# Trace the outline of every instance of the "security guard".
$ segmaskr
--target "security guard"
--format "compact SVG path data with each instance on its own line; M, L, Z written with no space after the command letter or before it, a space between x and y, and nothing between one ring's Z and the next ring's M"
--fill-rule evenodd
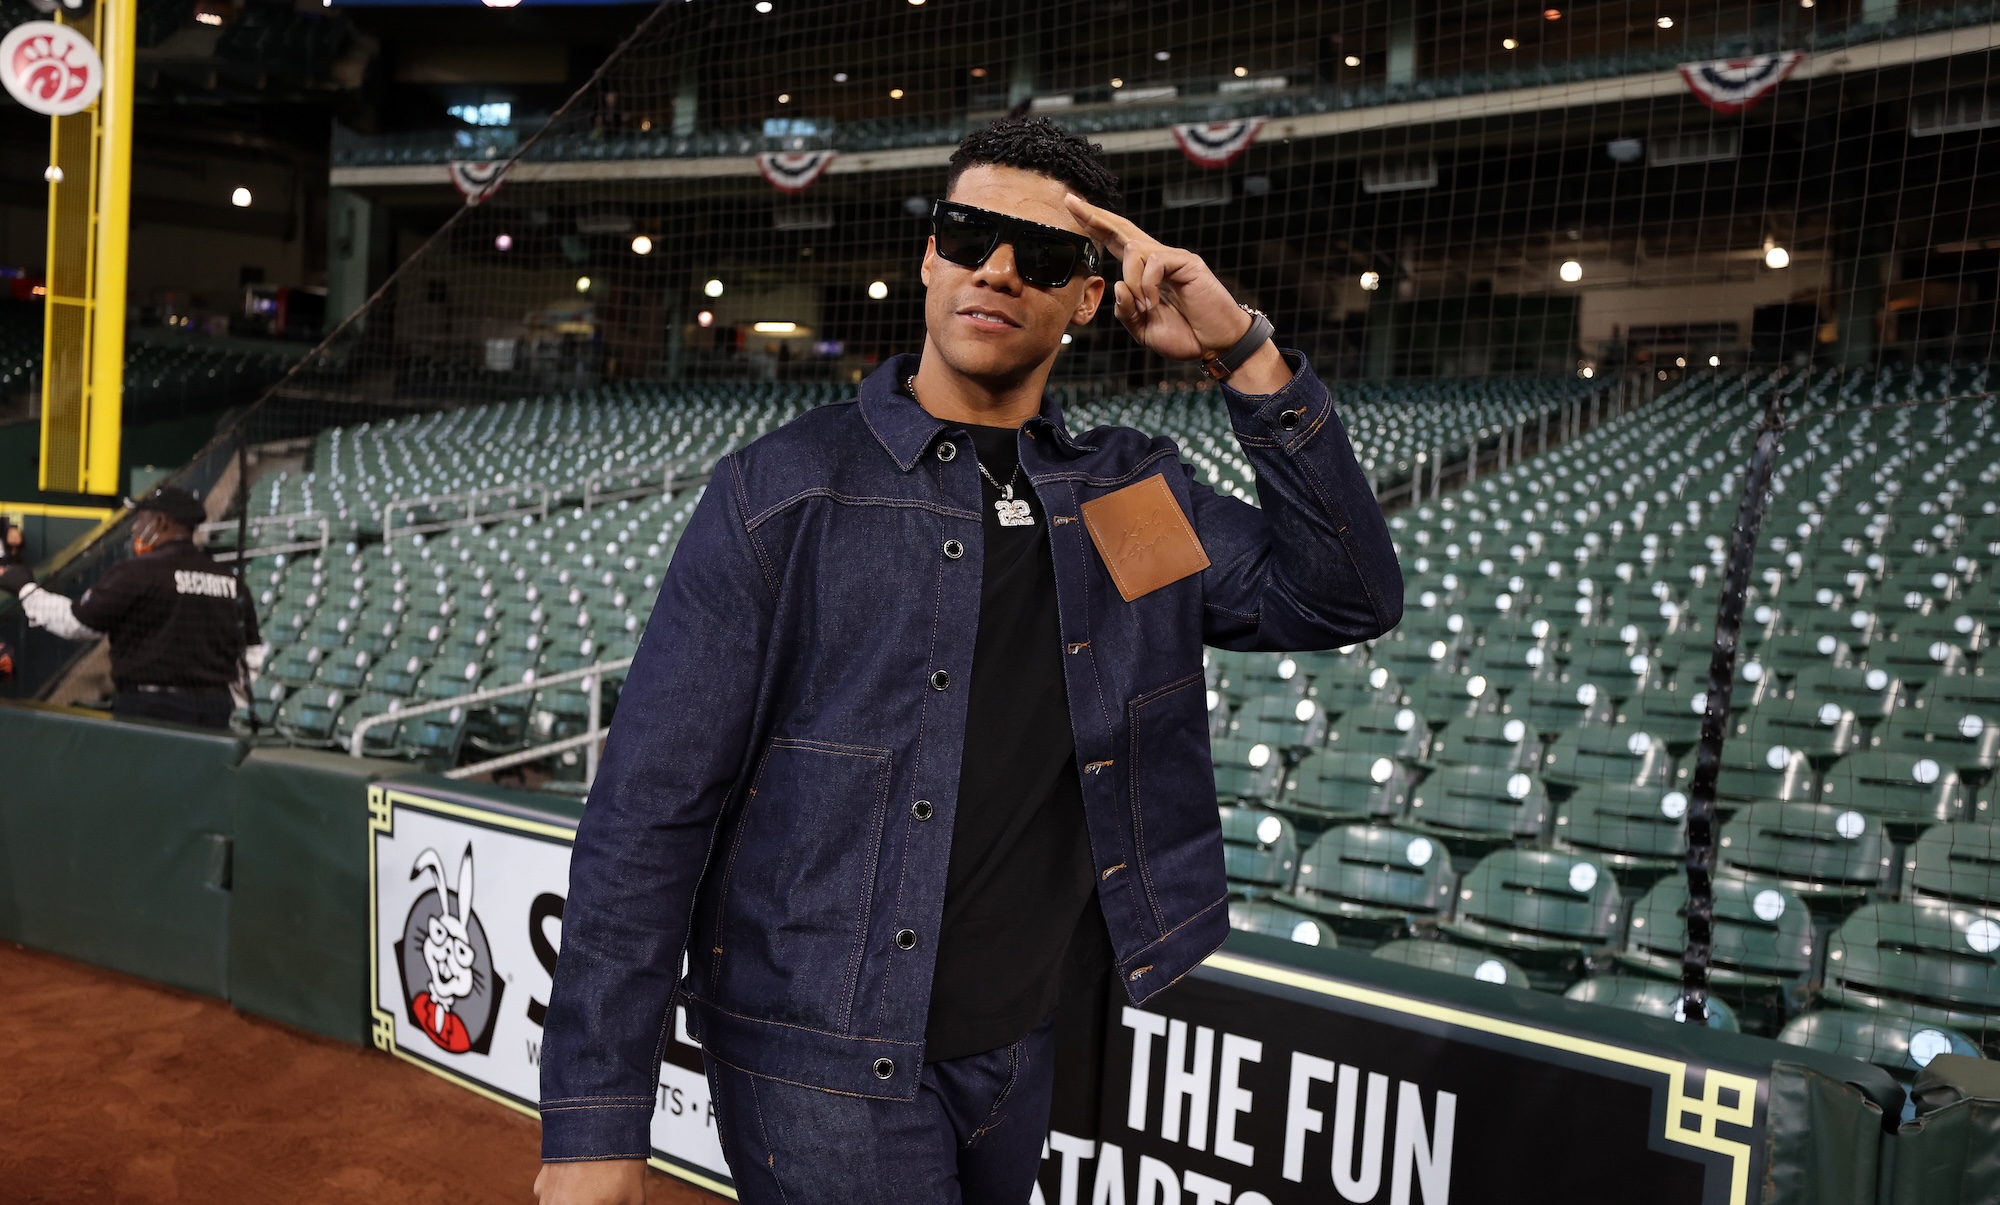
M19 595L31 624L70 640L110 639L115 718L160 720L226 730L235 702L232 688L244 684L246 668L263 653L254 610L238 579L192 543L193 532L207 517L201 502L184 489L163 485L135 504L131 559L115 564L77 601L37 586L25 565L13 565L0 572L0 588Z

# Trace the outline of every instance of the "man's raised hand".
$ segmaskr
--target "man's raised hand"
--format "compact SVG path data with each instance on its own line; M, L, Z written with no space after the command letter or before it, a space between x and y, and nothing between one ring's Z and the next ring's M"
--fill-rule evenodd
M1072 194L1066 197L1066 205L1088 231L1121 261L1123 279L1116 284L1114 314L1138 342L1166 358L1183 361L1229 350L1243 335L1252 321L1202 259L1187 250L1165 246L1123 217L1093 205Z

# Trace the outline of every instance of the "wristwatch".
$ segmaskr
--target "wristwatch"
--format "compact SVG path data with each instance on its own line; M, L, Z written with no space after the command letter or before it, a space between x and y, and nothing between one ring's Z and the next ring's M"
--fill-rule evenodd
M1209 352L1202 354L1202 365L1209 375L1218 382L1226 381L1268 341L1274 336L1273 325L1265 314L1247 305L1240 306L1252 319L1250 327L1234 346L1220 354Z

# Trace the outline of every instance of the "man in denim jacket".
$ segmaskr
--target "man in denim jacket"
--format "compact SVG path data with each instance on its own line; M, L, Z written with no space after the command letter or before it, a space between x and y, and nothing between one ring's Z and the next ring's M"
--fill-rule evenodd
M1111 972L1135 1004L1170 985L1220 946L1229 922L1210 753L1201 648L1297 650L1354 644L1399 622L1402 584L1385 525L1324 386L1191 252L1161 245L1119 214L1120 194L1090 145L1043 120L1011 119L971 135L956 153L924 262L927 336L921 356L896 356L863 383L858 400L822 407L720 462L675 554L622 697L577 841L543 1053L543 1205L641 1202L661 1055L677 990L704 1051L721 1144L744 1202L1024 1202L1030 1194L1051 1101L1049 1010L1070 986ZM1257 480L1261 509L1218 493L1193 475L1169 440L1120 427L1072 433L1043 389L1067 326L1090 323L1104 295L1098 249L1122 261L1114 313L1136 340L1165 359L1207 363Z

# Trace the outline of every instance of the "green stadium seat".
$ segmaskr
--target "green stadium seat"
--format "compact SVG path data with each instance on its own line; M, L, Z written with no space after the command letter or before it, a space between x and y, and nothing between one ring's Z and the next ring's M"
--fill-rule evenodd
M1826 774L1820 790L1820 801L1861 811L1881 818L1900 840L1932 822L1972 818L1967 805L1972 799L1955 768L1936 757L1896 750L1865 750L1848 757Z
M1961 1029L1991 1051L2000 1031L2000 917L1980 910L1925 902L1894 902L1865 905L1846 920L1830 939L1821 998L1839 1007L1903 1017L1929 1024Z
M1817 666L1801 672L1791 685L1794 704L1803 701L1822 706L1831 701L1852 712L1863 725L1875 724L1893 714L1901 700L1903 684L1893 671L1872 663L1867 668L1853 667Z
M1653 784L1599 782L1582 784L1559 808L1554 827L1556 848L1596 859L1610 868L1627 890L1639 889L1680 867L1686 851L1685 818L1689 802L1684 790Z
M1327 734L1326 750L1348 756L1389 757L1408 763L1420 762L1429 752L1432 734L1424 716L1412 708L1386 703L1349 710Z
M332 735L334 747L344 751L350 749L354 729L363 720L397 711L405 703L404 699L386 693L368 692L355 697L340 710ZM398 723L386 723L370 729L363 736L363 751L367 756L394 757L401 751L397 738Z
M453 707L406 719L397 725L397 744L405 756L442 766L448 766L458 761L468 722L465 709Z
M1672 761L1665 741L1638 724L1612 724L1580 728L1562 734L1548 750L1542 775L1552 784L1576 789L1592 784L1615 783L1664 788L1671 780Z
M1682 988L1680 984L1660 979L1613 975L1604 975L1583 979L1564 992L1566 999L1600 1005L1686 1023ZM1707 1028L1736 1032L1740 1027L1734 1011L1721 999L1711 997L1706 1001Z
M1479 766L1453 766L1439 769L1411 790L1408 811L1402 825L1436 838L1466 861L1474 861L1501 845L1539 839L1546 825L1549 807L1546 792L1535 775L1519 769Z
M1791 1019L1777 1035L1777 1040L1786 1044L1861 1059L1885 1068L1906 1084L1941 1052L1979 1059L1985 1057L1975 1041L1954 1029L1896 1015L1840 1009L1819 1009Z
M416 693L419 681L428 664L420 657L412 655L401 658L388 657L376 660L369 668L363 683L364 690L405 699Z
M1893 848L1881 820L1859 810L1823 803L1766 801L1754 804L1734 815L1722 829L1717 856L1722 867L1748 877L1768 878L1782 883L1816 911L1843 914L1868 896L1887 890L1893 877Z
M320 663L313 679L313 685L336 689L348 694L359 691L373 660L368 651L340 648L330 652Z
M1311 690L1311 696L1324 712L1329 724L1336 724L1347 712L1363 707L1396 701L1402 694L1401 682L1384 666L1343 666L1315 678Z
M1220 811L1226 876L1233 888L1251 888L1282 892L1290 889L1297 870L1299 854L1296 834L1291 823L1276 813L1253 808L1221 807Z
M1319 821L1386 818L1403 813L1415 776L1406 764L1390 756L1324 749L1311 751L1285 773L1282 798L1273 806L1287 814Z
M1232 929L1280 937L1303 945L1336 949L1339 940L1333 929L1318 918L1294 911L1267 900L1238 900L1230 900L1228 907L1229 922Z
M1284 750L1304 750L1322 744L1326 733L1326 717L1316 701L1301 694L1255 696L1246 701L1229 722L1227 735L1236 739L1264 743Z
M1277 797L1283 780L1284 762L1282 751L1267 743L1223 738L1210 741L1218 797L1223 801L1267 801Z
M1525 989L1531 987L1528 975L1517 965L1508 959L1484 950L1477 950L1442 941L1418 939L1403 939L1384 944L1372 952L1374 957L1498 985Z
M1473 946L1498 950L1520 964L1536 988L1559 991L1589 971L1601 952L1616 940L1623 927L1623 901L1614 878L1593 860L1551 851L1504 849L1488 855L1469 871L1461 884L1454 915L1439 926L1455 940Z
M1813 959L1814 935L1811 912L1795 894L1774 881L1719 874L1712 879L1714 904L1710 961L1711 994L1731 1003L1746 1030L1773 1033L1786 1014L1803 1003ZM1665 979L1680 980L1686 939L1684 915L1687 897L1686 879L1676 876L1660 880L1634 907L1625 945L1616 957L1627 966Z
M1534 774L1541 769L1542 746L1540 733L1520 718L1495 715L1478 715L1455 719L1435 736L1429 759L1441 767L1474 766Z
M1430 924L1449 910L1456 877L1449 852L1429 838L1383 827L1356 824L1326 831L1301 856L1295 885L1281 897L1286 904L1324 917L1348 939L1371 943Z
M1462 717L1496 712L1499 696L1484 676L1442 668L1436 668L1409 681L1405 688L1411 706L1436 724Z
M315 687L306 687L291 692L280 706L274 718L274 728L287 739L297 744L318 747L329 746L332 742L334 729L346 698L340 690Z
M1610 695L1591 681L1565 677L1546 677L1532 681L1508 695L1501 713L1520 717L1558 743L1570 729L1612 723L1615 714Z
M1958 903L2000 912L2000 825L1965 821L1928 827L1911 846L1904 867L1904 894L1912 902Z

